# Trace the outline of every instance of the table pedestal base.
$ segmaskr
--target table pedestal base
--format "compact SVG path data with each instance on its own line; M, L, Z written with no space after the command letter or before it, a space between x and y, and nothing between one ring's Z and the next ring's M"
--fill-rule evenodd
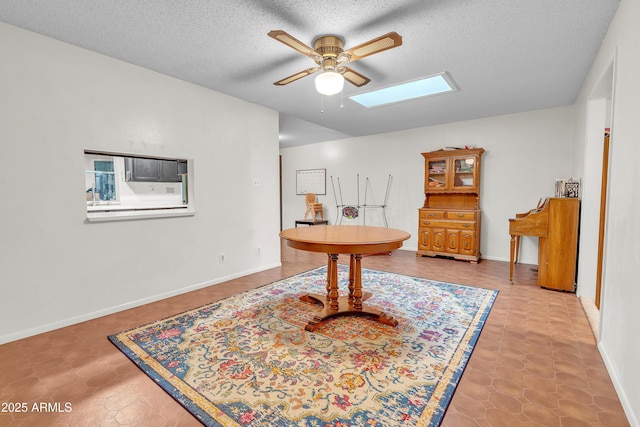
M349 315L361 316L365 316L374 318L381 323L394 327L398 325L398 321L391 316L379 309L363 304L360 309L356 309L353 304L353 300L346 296L342 296L338 297L338 309L334 310L329 306L329 302L325 296L317 294L310 294L299 297L301 301L315 304L319 303L323 305L322 309L314 315L313 319L309 321L305 327L305 330L312 332L322 323L327 320L334 317ZM369 298L371 294L367 292L362 299L363 301Z
M393 317L374 307L366 306L363 302L370 298L372 294L368 291L363 293L361 279L361 254L352 254L350 258L348 296L339 296L338 291L338 265L337 267L338 254L328 254L327 289L326 296L314 294L306 295L299 297L301 301L312 303L319 303L323 305L322 310L314 315L313 319L306 324L305 329L308 331L313 332L318 325L327 320L334 317L348 315L364 316L373 317L381 323L396 327L398 323Z

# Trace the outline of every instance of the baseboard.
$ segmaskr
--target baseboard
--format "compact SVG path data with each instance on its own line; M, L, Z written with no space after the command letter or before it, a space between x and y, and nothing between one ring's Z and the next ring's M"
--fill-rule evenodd
M489 260L505 262L509 263L511 259L498 256L486 256L483 254L481 254L481 260ZM537 265L537 260L529 261L531 260L520 260L517 264ZM417 251L417 247L404 247L397 249L400 250L411 251L415 252Z
M631 427L640 427L640 421L638 418L639 414L634 413L634 409L638 411L638 407L634 408L628 398L614 369L614 365L612 364L604 346L599 341L598 348L602 357L610 377L629 423Z
M11 334L0 336L0 345L26 338L32 336L69 326L126 310L200 289L245 276L281 266L280 262L269 265L263 266L231 275L177 289L172 291L148 297L84 314L76 316L16 332Z
M599 331L600 313L593 299L586 297L579 297L580 302L588 320L597 343L599 339Z

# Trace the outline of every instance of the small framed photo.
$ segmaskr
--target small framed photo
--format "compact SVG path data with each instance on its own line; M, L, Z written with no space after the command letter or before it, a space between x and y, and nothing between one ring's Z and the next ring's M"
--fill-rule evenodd
M556 179L555 189L556 191L556 197L580 198L580 179L568 178L564 178L562 179Z

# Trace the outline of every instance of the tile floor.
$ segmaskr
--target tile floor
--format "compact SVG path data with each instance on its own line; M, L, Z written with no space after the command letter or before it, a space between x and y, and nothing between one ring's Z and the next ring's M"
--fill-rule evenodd
M397 251L390 255L371 256L363 258L363 267L500 290L500 292L442 423L445 427L498 426L592 426L621 427L629 425L599 353L587 319L575 295L541 289L536 284L536 273L527 265L517 265L514 286L508 282L508 263L488 260L475 264L458 261L420 257L409 251ZM322 265L326 260L326 255L303 252L283 247L281 267L248 276L151 304L0 346L0 401L7 412L0 412L0 426L181 426L196 426L200 423L134 365L107 340L108 335L173 314ZM36 412L32 404L49 403L48 411ZM15 412L15 404L27 404L28 412Z

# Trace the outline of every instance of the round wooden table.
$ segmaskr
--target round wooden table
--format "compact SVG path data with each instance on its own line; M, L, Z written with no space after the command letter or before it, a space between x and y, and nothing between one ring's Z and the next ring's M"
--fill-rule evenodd
M284 230L279 234L291 248L315 252L328 253L328 262L326 296L314 294L305 295L300 299L306 302L320 303L324 306L304 328L309 331L313 331L322 322L333 317L345 315L353 315L370 316L383 323L393 326L398 324L397 320L380 310L362 303L372 295L368 292L363 294L361 278L361 259L363 255L368 254L392 251L401 247L404 241L410 238L410 234L401 230L381 227L344 225L328 225L300 228L292 228ZM340 254L350 254L348 296L340 297L338 291L337 261Z

